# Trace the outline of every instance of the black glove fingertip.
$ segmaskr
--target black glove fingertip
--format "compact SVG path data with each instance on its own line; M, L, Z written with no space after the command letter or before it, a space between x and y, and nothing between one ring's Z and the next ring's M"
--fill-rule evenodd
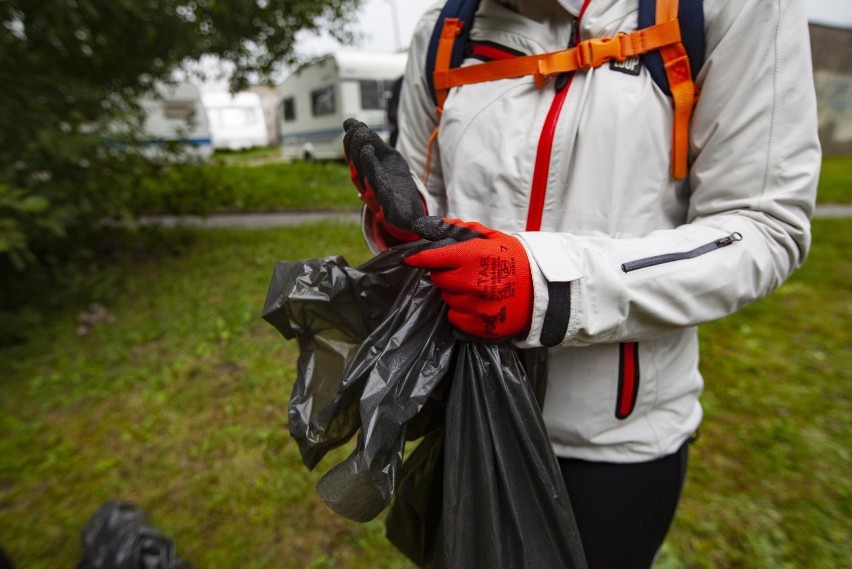
M346 129L343 142L344 146L344 152L348 160L352 160L357 162L360 152L362 146L371 142L371 136L372 132L366 124L356 119L351 118L344 120L344 129Z

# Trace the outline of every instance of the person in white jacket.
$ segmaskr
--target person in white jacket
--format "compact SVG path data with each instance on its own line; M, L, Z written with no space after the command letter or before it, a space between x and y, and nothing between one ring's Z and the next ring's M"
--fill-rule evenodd
M806 17L802 0L704 0L706 58L694 82L701 92L689 123L688 166L684 180L672 178L672 103L639 62L625 72L615 64L543 77L524 76L473 83L450 89L440 117L427 87L426 52L441 6L428 10L414 32L400 103L397 154L361 123L347 120L345 146L355 182L365 201L365 235L375 250L423 237L435 242L407 257L406 263L427 269L449 307L450 321L465 334L488 339L509 339L521 347L549 346L549 375L543 415L569 491L590 567L650 567L674 515L685 473L688 442L702 421L697 325L728 315L775 290L806 258L821 155ZM632 0L482 0L470 33L471 42L519 55L553 53L584 40L637 30L637 3ZM463 66L482 64L470 56Z

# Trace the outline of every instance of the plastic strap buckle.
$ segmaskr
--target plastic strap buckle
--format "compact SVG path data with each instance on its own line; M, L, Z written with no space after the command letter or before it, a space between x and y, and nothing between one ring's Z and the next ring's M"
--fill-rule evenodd
M610 60L623 61L627 58L624 47L623 40L627 35L622 33L612 38L594 38L582 41L577 46L577 50L576 55L578 67L584 69L595 68Z

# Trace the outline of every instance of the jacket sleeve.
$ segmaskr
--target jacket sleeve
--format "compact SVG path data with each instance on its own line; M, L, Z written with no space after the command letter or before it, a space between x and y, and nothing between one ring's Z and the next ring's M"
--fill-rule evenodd
M741 1L706 2L707 56L698 79L701 94L692 119L690 149L692 160L688 181L691 188L687 224L633 239L583 237L562 233L520 233L535 272L536 306L531 333L520 345L539 346L543 328L553 321L554 306L564 307L560 332L563 345L572 346L648 339L725 316L773 291L804 261L810 244L810 217L813 211L821 156L817 133L817 114L806 16L802 0ZM570 298L551 298L552 294L565 295L555 282L569 283Z

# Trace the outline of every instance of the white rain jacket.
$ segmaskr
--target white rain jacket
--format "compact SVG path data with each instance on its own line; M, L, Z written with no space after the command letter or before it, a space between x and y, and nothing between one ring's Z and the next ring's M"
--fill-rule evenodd
M727 315L775 290L804 259L810 244L809 227L821 159L806 16L802 0L705 0L706 58L696 82L702 92L691 121L689 179L676 183L670 176L672 105L641 64L636 75L605 66L573 74L561 108L555 108L555 77L539 89L531 76L452 88L445 105L424 194L429 213L476 221L520 237L528 253L535 286L534 311L530 336L517 342L522 348L541 345L541 334L559 333L559 346L550 349L550 371L543 414L555 451L560 456L612 462L638 462L673 453L697 428L701 418L697 325ZM559 0L567 10L550 8L530 19L493 0L482 0L470 37L528 54L558 51L569 46L577 18L576 2ZM424 83L426 50L441 5L427 11L414 33L401 101L398 147L419 179L425 167L428 141L438 117ZM638 2L633 0L590 0L578 25L581 40L636 30ZM541 232L525 232L531 194L545 192Z

